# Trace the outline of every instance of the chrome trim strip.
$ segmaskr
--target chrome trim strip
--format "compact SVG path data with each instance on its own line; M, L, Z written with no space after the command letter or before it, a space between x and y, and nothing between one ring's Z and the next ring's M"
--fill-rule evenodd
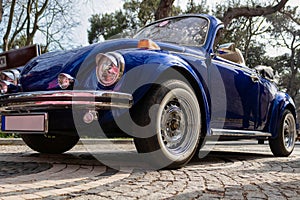
M199 60L203 60L203 62L206 58L202 56L195 54L183 52L180 52L170 51L171 54L179 54L185 56L189 56L199 59Z
M238 130L220 129L211 129L212 136L247 136L268 137L272 136L272 134L267 132L256 131L244 130Z
M229 67L239 70L241 70L247 72L251 74L256 74L256 71L255 70L243 65L238 64L220 57L218 55L218 59L221 59L219 60L212 59L212 63L215 63L223 65Z
M0 96L0 112L19 111L26 111L42 109L50 110L51 109L64 109L73 107L83 109L97 109L120 108L130 108L133 103L133 98L131 94L117 92L111 91L97 91L71 90L69 91L50 91L28 92L4 95Z

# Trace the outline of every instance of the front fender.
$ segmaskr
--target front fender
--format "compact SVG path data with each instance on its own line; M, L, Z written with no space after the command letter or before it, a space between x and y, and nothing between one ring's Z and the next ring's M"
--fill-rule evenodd
M296 109L293 99L287 94L282 92L278 92L274 100L272 108L270 123L269 128L269 132L272 133L272 138L276 138L278 135L278 129L280 124L281 118L282 120L284 110L288 109L289 110L291 111L294 116L297 122Z
M209 133L210 127L210 113L208 96L207 91L207 87L201 76L188 63L176 56L166 53L159 51L146 51L137 53L137 51L132 52L128 52L123 54L125 60L126 66L126 72L121 80L115 88L116 89L120 90L120 92L124 92L133 94L134 103L143 97L153 84L159 84L167 79L178 78L182 78L188 81L192 86L198 98L200 105L203 110L202 115L205 126L206 133Z

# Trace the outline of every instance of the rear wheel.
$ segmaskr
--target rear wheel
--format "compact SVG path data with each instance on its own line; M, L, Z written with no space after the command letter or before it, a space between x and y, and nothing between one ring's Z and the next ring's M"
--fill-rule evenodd
M138 152L143 153L157 152L154 157L149 157L148 161L159 167L162 162L165 163L167 168L177 168L183 166L192 158L196 151L199 142L201 126L201 113L197 98L190 86L183 81L175 80L171 80L165 82L160 86L150 91L137 111L135 119L139 124L146 124L151 123L152 125L142 131L137 130L142 137L146 131L146 135L152 135L151 137L143 138L134 138L134 142ZM152 112L151 120L148 119Z
M283 114L283 115L282 119L278 128L278 136L275 138L271 138L269 139L269 143L271 150L274 155L274 156L283 157L289 156L292 152L294 148L296 139L296 125L295 120L293 115L289 110L285 110Z
M69 150L75 146L79 140L79 136L75 136L57 135L54 136L35 134L22 134L21 136L24 142L32 149L38 152L42 153L57 154L65 152Z

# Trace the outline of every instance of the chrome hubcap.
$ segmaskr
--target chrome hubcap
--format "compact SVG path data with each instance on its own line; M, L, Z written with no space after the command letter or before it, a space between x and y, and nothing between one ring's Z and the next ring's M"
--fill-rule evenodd
M180 146L181 141L182 141L186 123L184 114L177 99L173 99L175 100L169 102L164 108L162 115L161 126L161 134L164 145L169 149L174 149Z
M284 121L283 130L284 143L286 148L289 149L293 148L295 141L295 125L294 120L292 115L287 115Z

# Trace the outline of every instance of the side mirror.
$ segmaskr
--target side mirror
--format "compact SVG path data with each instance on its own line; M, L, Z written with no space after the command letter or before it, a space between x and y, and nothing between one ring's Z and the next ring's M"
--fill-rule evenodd
M274 70L269 66L268 66L259 65L255 67L255 69L259 75L260 74L263 78L270 80L270 81L274 81Z

